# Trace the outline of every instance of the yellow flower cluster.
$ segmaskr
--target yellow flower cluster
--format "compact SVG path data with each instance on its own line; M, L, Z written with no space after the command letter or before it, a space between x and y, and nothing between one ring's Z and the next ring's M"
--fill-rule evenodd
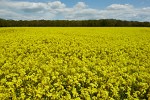
M78 28L80 27L72 28L49 28L51 27L43 28L25 28L11 28L0 28L0 100L68 100L121 100L125 99L130 100L139 100L143 99L147 100L150 99L150 28L106 28L108 27L100 28Z

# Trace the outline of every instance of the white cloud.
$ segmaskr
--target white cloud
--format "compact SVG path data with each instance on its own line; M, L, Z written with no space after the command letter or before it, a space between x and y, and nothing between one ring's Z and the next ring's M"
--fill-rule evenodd
M109 6L108 5L107 10L128 10L133 9L133 6L128 4L123 4L125 5L119 4L113 4Z
M48 5L50 8L55 9L62 9L66 7L66 5L65 4L60 2L61 1L55 1L53 2L49 2Z
M79 2L73 7L79 9L83 9L87 7L87 5L83 2Z
M74 20L72 19L80 20L84 20L93 19L97 19L96 16L100 14L98 14L99 12L99 11L95 9L88 8L86 9L79 10L73 9L73 12L75 13L69 13L65 15L66 20L67 19L69 19Z
M0 9L0 17L2 18L11 19L15 19L19 16L23 17L22 18L24 17L14 12L6 10Z
M65 8L66 5L62 3L59 1L50 2L46 3L38 2L39 3L35 2L31 2L15 1L5 0L7 1L2 0L4 1L0 1L1 2L0 5L0 10L3 10L3 13L0 14L0 18L13 19L18 20L23 19L28 20L32 19L30 20L39 19L54 19L56 15L55 14L57 9L61 9ZM4 11L5 9L5 13Z
M68 6L60 1L46 2L48 3L40 2L32 2L22 1L4 0L0 0L0 18L13 19L17 20L24 19L32 20L32 19L36 20L37 19L60 19L58 18L73 20L96 19L107 19L111 18L116 19L129 20L148 21L150 21L150 7L137 8L132 5L128 4L113 4L103 9L94 9L89 7L89 5L88 5L83 2L79 2L73 6L71 7L66 7Z

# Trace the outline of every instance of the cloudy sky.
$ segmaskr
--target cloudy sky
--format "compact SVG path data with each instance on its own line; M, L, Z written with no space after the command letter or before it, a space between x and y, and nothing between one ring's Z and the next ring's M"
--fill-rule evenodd
M0 18L8 19L21 20L37 20L41 19L50 20L80 20L85 19L83 20L92 19L112 19L110 18L117 19L125 20L142 21L149 21L150 23L150 0L0 0Z

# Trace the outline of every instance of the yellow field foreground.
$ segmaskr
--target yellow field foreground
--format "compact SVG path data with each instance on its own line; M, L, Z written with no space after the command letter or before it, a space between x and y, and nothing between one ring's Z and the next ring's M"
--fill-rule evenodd
M21 28L0 28L0 99L3 100L27 100L25 99L32 100L121 100L125 99L130 100L139 100L143 99L147 100L150 99L150 28L129 28L125 27L111 28L107 27L99 28L87 28L85 27L81 28L77 27L75 28L51 27L41 28L43 27Z

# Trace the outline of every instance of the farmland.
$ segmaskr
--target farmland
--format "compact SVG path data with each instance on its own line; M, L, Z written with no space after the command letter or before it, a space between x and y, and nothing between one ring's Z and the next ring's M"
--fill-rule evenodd
M11 27L7 28L0 28L0 100L6 100L10 99L15 100L22 100L26 99L31 100L88 100L120 100L127 99L131 100L136 99L150 99L150 28L137 28L117 27L119 28L112 27L110 28L106 27L100 28L96 27L90 28L83 27L69 28L55 27L51 28L49 27L45 28L40 27L36 28L34 27L26 28L28 27L16 28Z

